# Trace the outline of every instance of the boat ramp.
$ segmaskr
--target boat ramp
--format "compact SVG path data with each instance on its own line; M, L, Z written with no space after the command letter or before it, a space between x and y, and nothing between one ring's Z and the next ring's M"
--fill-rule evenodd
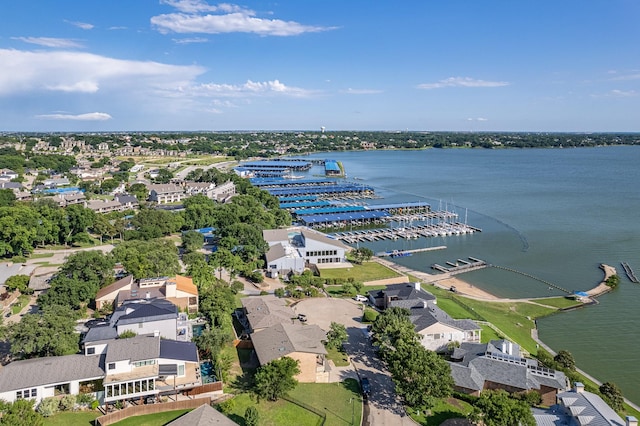
M630 265L626 262L621 262L622 267L623 267L628 278L631 282L635 283L639 283L640 281L635 274L633 270Z

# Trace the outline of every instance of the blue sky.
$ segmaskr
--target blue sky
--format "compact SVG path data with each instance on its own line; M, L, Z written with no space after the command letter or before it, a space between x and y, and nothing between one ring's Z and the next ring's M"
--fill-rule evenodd
M263 130L343 130L560 131L640 131L640 2L636 0L549 0L527 1L499 0L410 0L393 2L384 0L293 0L217 3L201 0L5 0L1 8L0 45L0 131Z

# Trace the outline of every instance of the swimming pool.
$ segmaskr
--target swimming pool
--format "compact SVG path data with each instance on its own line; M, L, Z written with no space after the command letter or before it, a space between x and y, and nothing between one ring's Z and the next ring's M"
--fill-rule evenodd
M200 370L202 377L202 383L204 384L211 383L217 381L215 376L214 374L214 370L212 362L208 361L207 361L200 364Z
M202 335L202 334L205 329L205 324L192 324L192 332L194 337L196 337Z

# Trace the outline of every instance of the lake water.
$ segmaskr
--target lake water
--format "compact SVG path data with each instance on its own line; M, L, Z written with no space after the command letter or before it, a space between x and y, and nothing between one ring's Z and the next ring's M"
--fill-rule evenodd
M602 263L617 267L622 283L614 292L600 297L599 305L538 320L540 338L555 350L567 349L575 356L578 366L600 380L616 382L631 401L640 402L640 340L635 326L640 325L640 285L628 281L619 262L626 261L640 273L640 147L616 146L599 148L502 150L435 149L419 151L379 151L313 154L309 158L331 158L343 162L349 178L373 186L382 199L370 203L429 201L434 208L453 210L471 225L482 228L483 232L467 235L363 244L375 251L445 245L447 249L396 259L398 263L431 273L430 265L471 256L527 273L570 290L588 290L602 281L603 273L598 266ZM464 274L460 277L498 296L507 297L545 296L562 294L535 280L494 268Z

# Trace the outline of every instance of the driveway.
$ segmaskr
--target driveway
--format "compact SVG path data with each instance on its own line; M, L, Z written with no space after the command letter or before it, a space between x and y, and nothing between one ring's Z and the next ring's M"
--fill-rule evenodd
M344 346L359 377L367 376L371 383L371 395L365 409L364 425L383 426L409 425L413 426L417 424L404 414L404 410L395 393L394 384L386 368L377 356L374 348L368 338L366 325L361 322L363 304L348 299L328 298L310 298L297 303L293 307L296 312L306 314L309 324L316 324L325 330L329 330L331 322L337 322L345 325L350 339Z

